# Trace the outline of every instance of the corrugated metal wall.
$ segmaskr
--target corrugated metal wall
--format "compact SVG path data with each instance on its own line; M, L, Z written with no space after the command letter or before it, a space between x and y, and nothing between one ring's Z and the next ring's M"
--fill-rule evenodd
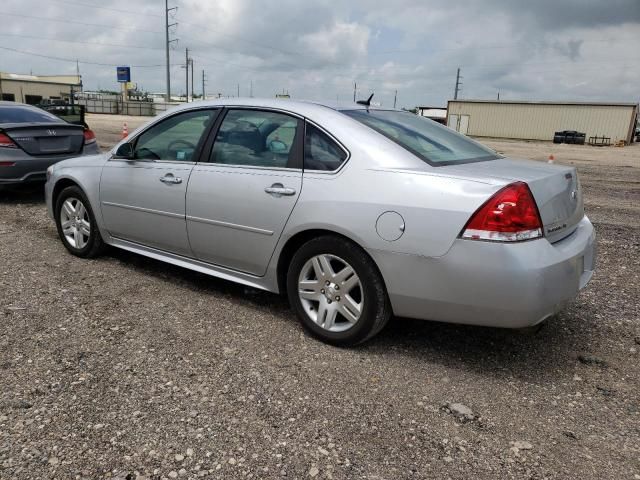
M530 103L467 102L458 100L449 102L448 114L469 115L469 125L468 134L474 136L522 139L552 140L555 131L574 130L586 133L587 141L590 136L609 136L613 142L628 139L631 123L634 119L635 106L538 104Z

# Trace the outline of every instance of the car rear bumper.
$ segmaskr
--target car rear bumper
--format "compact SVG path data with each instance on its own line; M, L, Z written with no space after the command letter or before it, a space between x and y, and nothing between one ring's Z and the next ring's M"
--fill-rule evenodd
M505 244L457 239L448 253L442 257L430 258L377 251L370 251L384 278L395 315L399 316L448 322L510 328L521 328L537 324L558 311L588 283L594 273L596 254L595 230L586 215L571 235L551 245L545 238L514 244Z
M60 157L25 157L24 153L15 149L6 149L9 150L17 150L14 152L2 152L4 153L0 160L4 162L12 162L14 165L6 166L0 166L0 185L14 184L18 184L30 182L46 181L46 171L49 166L66 159L99 153L99 147L95 143L84 147L82 154L77 154Z

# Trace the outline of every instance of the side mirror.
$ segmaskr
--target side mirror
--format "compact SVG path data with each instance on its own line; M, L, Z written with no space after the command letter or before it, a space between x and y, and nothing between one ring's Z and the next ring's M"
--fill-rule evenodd
M117 159L124 159L133 160L135 157L133 146L132 144L127 142L119 146L113 157Z

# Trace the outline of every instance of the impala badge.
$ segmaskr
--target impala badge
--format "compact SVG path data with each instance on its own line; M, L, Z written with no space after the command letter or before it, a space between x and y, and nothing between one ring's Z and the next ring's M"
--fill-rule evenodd
M56 131L52 129L48 129L47 132L49 136L56 136L57 134L57 132Z

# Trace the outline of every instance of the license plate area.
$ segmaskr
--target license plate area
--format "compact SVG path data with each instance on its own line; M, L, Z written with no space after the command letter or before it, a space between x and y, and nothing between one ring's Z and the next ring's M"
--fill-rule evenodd
M55 138L41 138L39 141L39 148L41 153L57 153L69 151L70 147L70 142L68 137L59 137Z

